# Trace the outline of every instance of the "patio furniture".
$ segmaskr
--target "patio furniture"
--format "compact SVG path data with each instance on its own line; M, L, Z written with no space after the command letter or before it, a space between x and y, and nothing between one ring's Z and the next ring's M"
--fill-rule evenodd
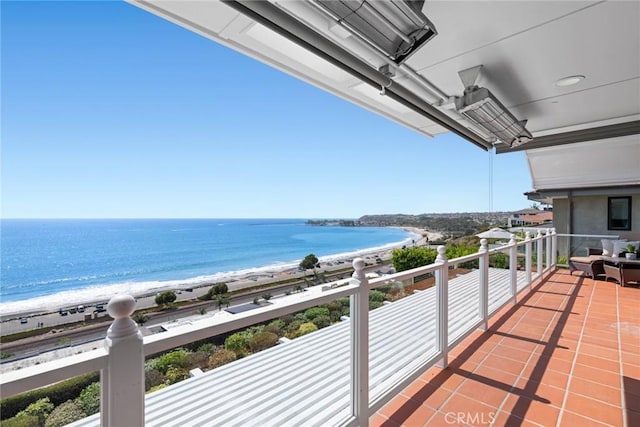
M605 271L603 267L604 261L603 263L602 249L587 248L587 256L581 257L570 257L569 264L570 274L572 275L573 271L581 271L595 280L598 275L604 275Z
M627 283L632 282L640 283L640 260L629 260L623 257L603 257L603 265L605 277L605 280L612 279L616 280L623 288Z

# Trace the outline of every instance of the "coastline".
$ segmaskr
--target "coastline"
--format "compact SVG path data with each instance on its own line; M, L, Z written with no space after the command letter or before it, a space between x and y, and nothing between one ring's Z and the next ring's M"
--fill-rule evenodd
M113 296L119 294L128 294L137 299L137 310L155 307L155 295L160 292L171 290L177 293L178 301L195 299L205 294L211 286L217 283L226 283L230 291L238 290L272 283L284 280L303 277L305 273L298 271L299 261L289 263L252 268L241 271L217 273L209 276L183 280L175 280L160 282L153 282L149 287L137 282L85 288L80 290L66 291L46 296L19 301L13 301L0 303L0 317L2 322L15 321L21 317L34 317L58 312L62 308L82 306L88 307L107 302ZM367 259L390 259L392 250L410 244L421 245L425 244L424 235L430 240L437 239L440 234L413 227L393 227L409 232L410 236L402 241L378 247L368 248L352 252L319 257L322 272L348 267L353 258L360 257ZM60 324L78 321L75 315L64 317L58 315ZM25 325L24 330L34 329L33 324ZM60 301L64 301L61 307Z

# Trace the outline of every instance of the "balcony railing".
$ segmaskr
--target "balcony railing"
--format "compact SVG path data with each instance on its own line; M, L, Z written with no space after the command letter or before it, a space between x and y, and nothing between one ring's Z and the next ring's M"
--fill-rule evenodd
M532 282L552 272L556 265L557 237L553 229L532 238L528 233L523 241L517 242L514 235L507 245L489 250L483 238L479 252L447 261L444 246L438 247L438 256L434 264L374 279L366 278L363 259L355 259L353 277L348 285L297 294L297 298L228 317L216 317L143 338L131 316L135 308L134 298L124 295L112 297L107 311L115 319L108 331L104 348L7 373L0 380L2 395L6 397L90 372L101 371L101 413L80 421L75 425L134 426L167 424L149 415L155 411L172 412L176 421L180 412L189 410L171 397L181 392L180 383L146 396L149 407L145 413L144 360L147 356L280 317L344 297L350 297L350 320L325 329L265 351L274 350L273 360L285 361L284 349L289 346L315 345L319 348L327 343L347 351L336 351L332 357L323 357L324 365L318 368L310 361L305 374L319 383L332 375L327 367L334 367L336 378L344 378L344 383L334 381L330 406L318 396L306 398L296 393L298 399L304 399L304 409L293 407L291 402L272 401L270 410L291 423L305 411L310 411L317 424L367 425L368 417L435 363L446 368L449 351L476 329L486 329L490 317L506 304L515 303L520 292L531 287ZM435 286L391 304L396 310L386 306L369 312L369 291L389 283L410 281L428 273L435 275ZM466 276L448 281L450 266L477 261L478 268ZM232 383L250 381L226 365L209 372L220 371L219 383L228 372ZM508 269L489 268L490 255L498 253L508 254ZM418 330L410 332L413 339L396 342L401 331L389 331L390 327L404 328L408 326ZM230 364L248 366L259 361L252 356ZM340 337L345 337L345 346L338 346ZM252 384L244 384L247 391L253 389ZM327 341L313 341L315 335ZM210 405L224 405L217 401Z

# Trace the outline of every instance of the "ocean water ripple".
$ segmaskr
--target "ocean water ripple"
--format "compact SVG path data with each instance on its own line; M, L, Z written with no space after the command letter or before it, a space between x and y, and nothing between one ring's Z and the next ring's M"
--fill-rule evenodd
M358 227L324 227L307 225L303 219L229 219L149 220L4 220L0 222L1 229L0 264L0 314L22 310L36 310L58 305L69 298L98 300L107 299L116 293L125 292L139 295L168 287L193 286L253 273L273 272L293 268L309 253L315 253L323 262L408 243L416 235L394 228Z

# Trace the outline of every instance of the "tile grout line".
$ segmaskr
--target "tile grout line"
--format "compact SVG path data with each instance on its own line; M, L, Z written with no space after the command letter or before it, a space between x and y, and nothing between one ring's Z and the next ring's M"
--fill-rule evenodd
M615 286L616 302L616 327L618 343L619 372L620 384L621 401L622 417L622 426L628 426L626 405L624 383L624 370L622 356L622 344L620 330L620 317L619 290L619 286ZM622 282L620 286L623 286Z
M566 405L568 398L574 370L577 363L577 359L580 353L579 350L581 346L585 328L587 320L589 316L595 292L597 286L597 282L593 279L590 279L593 283L592 289L589 297L589 301L586 310L586 314L583 320L579 338L577 342L576 350L572 362L570 371L568 377L568 381L564 395L560 413L557 420L556 427L560 427L561 425L562 418L566 409Z
M449 397L444 400L440 406L440 407L444 407L454 396L458 394L458 390L467 378L458 385L455 390L452 391ZM489 358L490 358L491 352L487 352L487 355L483 357L476 367L470 373L474 373L478 367L482 366L483 363ZM440 408L439 407L424 425L428 425L440 412ZM503 402L500 407L496 409L496 415L498 414L505 402L508 397L507 395L503 400ZM504 336L494 345L492 350L506 339ZM529 308L526 308L527 312L533 309ZM516 325L522 320L522 318L516 322ZM528 294L536 291L530 290ZM520 376L517 377L516 382L519 380ZM488 332L490 328L489 328L484 332ZM494 424L491 422L490 427ZM497 316L497 312L493 314ZM510 330L516 327L514 326ZM517 303L513 305L514 307Z
M535 354L533 351L532 351L519 375L517 377L514 384L511 389L515 388L517 383L523 378L522 373ZM511 392L507 392L507 394L498 408L497 413L501 412L509 397L510 393ZM552 319L548 323L546 328L541 337L547 332L550 326L556 319L559 315L558 313L554 313ZM516 323L511 329L516 328L523 320L524 315ZM529 307L525 312L525 316L528 313L533 311L533 307ZM544 297L539 295L537 299L536 298L536 303L540 301ZM562 301L564 302L569 296L565 296ZM495 421L489 426L491 427L494 425ZM538 355L539 359L542 355Z

